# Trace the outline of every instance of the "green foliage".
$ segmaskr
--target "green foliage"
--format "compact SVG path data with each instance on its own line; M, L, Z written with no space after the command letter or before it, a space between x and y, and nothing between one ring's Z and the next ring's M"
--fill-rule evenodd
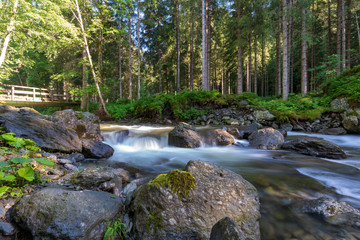
M107 227L103 239L106 240L126 239L127 235L127 227L126 225L121 218L119 218L112 222L113 223L109 222L107 223Z
M150 212L149 215L151 215L147 218L145 227L149 232L152 228L153 229L155 233L156 233L163 228L162 225L162 220L158 212Z
M47 115L47 116L51 115L57 111L59 111L62 109L59 107L37 107L36 110L43 115Z
M346 97L348 100L360 103L360 64L350 69L349 69L340 74L339 76L331 78L325 82L322 86L324 89L325 93L333 99L340 97Z
M6 145L16 148L24 148L30 153L32 153L38 151L39 149L33 141L29 139L27 139L15 137L15 133L5 133L0 135L0 142L3 141L4 141Z
M148 183L151 186L159 186L164 188L165 187L170 187L171 191L176 194L180 197L182 198L186 198L195 188L196 182L195 178L191 175L191 173L184 171L174 170L166 174L162 174L158 175L155 179Z

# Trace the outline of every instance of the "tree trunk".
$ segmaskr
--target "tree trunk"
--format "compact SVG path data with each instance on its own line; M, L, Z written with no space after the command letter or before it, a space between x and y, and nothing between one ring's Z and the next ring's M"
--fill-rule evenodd
M241 34L241 30L238 26L237 31L238 48L237 51L237 94L242 94L243 90L243 51ZM240 3L240 0L237 0L236 3L237 3L236 8L237 6L237 15L238 25L242 15L242 7Z
M82 73L82 89L83 93L80 107L82 111L89 111L89 100L87 91L88 79L88 72L86 60L87 59L86 54L86 49L87 48L83 47L82 54L82 68L83 66Z
M128 22L128 35L129 53L129 98L132 103L133 96L132 95L133 88L132 90L132 63L131 56L132 52L131 47L132 43L131 34L131 19L129 15ZM129 10L130 12L130 9Z
M307 77L307 50L306 31L306 14L307 10L305 6L302 6L302 15L301 34L301 93L306 95L307 91L308 80Z
M247 74L247 79L246 90L247 92L251 92L251 83L252 85L251 78L251 70L252 60L251 53L252 55L251 42L251 33L249 36L249 48L248 57Z
M193 36L194 24L192 20L191 25L191 34L190 51L190 89L193 90L193 85L194 79L193 74L194 76L194 38Z
M342 43L341 34L341 25L342 27L341 20L341 0L337 0L337 62L338 60L336 71L336 72L338 76L341 72L341 41Z
M358 51L360 55L360 30L358 16L356 11L355 9L356 24L358 36L358 42L359 46Z
M14 3L13 10L9 25L8 24L7 28L4 41L1 52L0 59L0 69L2 65L4 63L7 50L11 37L13 30L14 32L15 26L15 17L16 15L19 2L19 0L16 0Z
M180 91L180 13L179 4L179 0L176 0L176 36L177 54L177 67L176 72L177 70L176 79L176 87L178 94Z
M75 0L75 4L76 10L78 14L77 18L79 22L82 32L84 44L86 46L84 46L86 50L88 59L93 77L94 79L95 85L100 99L100 103L101 103L105 113L109 116L110 115L108 112L104 101L102 95L99 85L97 77L95 71L91 56L89 48L85 31L82 19L81 12L79 7L78 0Z
M162 76L161 60L161 53L159 49L158 52L158 57L159 59L157 65L158 65L159 77L159 92L161 93L163 91Z
M263 32L262 37L262 41L261 62L261 96L265 96L265 71L264 73L265 67L265 35Z
M278 21L278 25L276 43L276 74L275 91L275 95L277 95L281 94L281 19L279 16ZM279 8L279 13L281 10L279 6Z
M283 0L283 9L284 7L283 22L283 69L282 96L285 101L288 99L289 88L288 81L288 36L288 31L287 27L288 23L287 18L287 0Z
M212 0L206 0L206 28L207 42L206 40L207 48L207 86L207 90L211 90L211 86L210 82L211 76L211 37L211 12L210 1Z
M347 45L346 49L349 50L351 49L351 0L346 0L347 19L346 34ZM347 59L346 66L347 68L351 68L351 52L349 51L347 51Z
M291 67L292 51L292 17L290 12L287 19L288 23L287 25L288 27L288 57L287 62L288 60L288 69L289 89L291 89L290 91L292 92L292 83L291 78L292 74L291 69L292 69ZM288 8L291 12L292 5L292 0L289 0Z
M345 0L341 0L341 14L342 32L342 70L343 72L346 68L346 23L345 18L346 14L345 9Z
M254 93L258 94L257 93L258 88L257 85L257 37L255 34L254 43Z
M207 89L207 44L206 25L206 5L205 1L207 0L202 0L202 89L206 91Z
M119 73L119 94L121 100L123 98L122 89L122 49L121 40L121 36L119 36L118 51ZM120 26L119 24L119 28L120 30Z
M140 36L140 9L139 0L137 0L137 5L138 9L137 14L137 33L138 51L138 83L137 94L137 98L140 99L141 85L141 53Z
M328 54L329 56L332 55L332 38L331 21L331 0L328 0Z

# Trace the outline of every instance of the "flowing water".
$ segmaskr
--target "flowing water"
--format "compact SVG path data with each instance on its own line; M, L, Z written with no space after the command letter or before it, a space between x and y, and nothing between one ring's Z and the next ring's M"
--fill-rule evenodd
M187 149L168 146L168 133L173 127L122 126L116 125L102 125L102 132L106 143L112 146L116 151L109 161L114 162L120 162L143 171L154 174L163 173L176 168L183 168L189 160L202 160L212 162L240 174L258 189L261 203L261 229L262 239L360 239L360 233L353 229L343 229L304 214L295 214L292 207L294 203L302 199L313 199L325 196L347 202L356 207L360 208L360 136L351 135L335 136L312 134L311 136L320 137L337 144L349 155L348 159L340 160L321 159L280 150L274 151L268 151L249 148L246 140L237 141L235 145L223 147L205 145L196 149ZM212 128L202 127L197 129L202 133ZM289 135L309 135L309 134L290 132ZM122 130L129 130L128 135Z

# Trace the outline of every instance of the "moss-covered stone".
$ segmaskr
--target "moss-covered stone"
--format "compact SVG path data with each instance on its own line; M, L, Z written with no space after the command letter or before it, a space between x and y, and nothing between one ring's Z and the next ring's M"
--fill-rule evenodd
M162 174L158 175L155 179L148 183L151 187L156 185L164 188L165 187L169 187L173 193L177 194L179 197L183 197L186 198L189 194L191 192L195 189L196 181L194 177L189 172L177 170L173 170L167 174Z

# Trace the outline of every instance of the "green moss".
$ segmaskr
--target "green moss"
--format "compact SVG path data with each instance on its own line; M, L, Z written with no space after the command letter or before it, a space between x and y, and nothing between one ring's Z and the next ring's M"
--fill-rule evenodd
M145 227L148 231L152 230L156 233L163 228L162 225L162 220L160 216L159 212L153 212L155 213L150 212L149 215L151 215L147 218Z
M151 186L159 186L165 188L165 187L169 187L173 193L177 194L178 196L182 198L186 198L189 194L191 192L195 189L196 182L195 178L191 175L191 173L184 171L174 170L166 174L162 174L158 175L155 179L148 183Z
M81 113L77 113L77 115L76 115L78 120L80 120L84 118L83 114Z

